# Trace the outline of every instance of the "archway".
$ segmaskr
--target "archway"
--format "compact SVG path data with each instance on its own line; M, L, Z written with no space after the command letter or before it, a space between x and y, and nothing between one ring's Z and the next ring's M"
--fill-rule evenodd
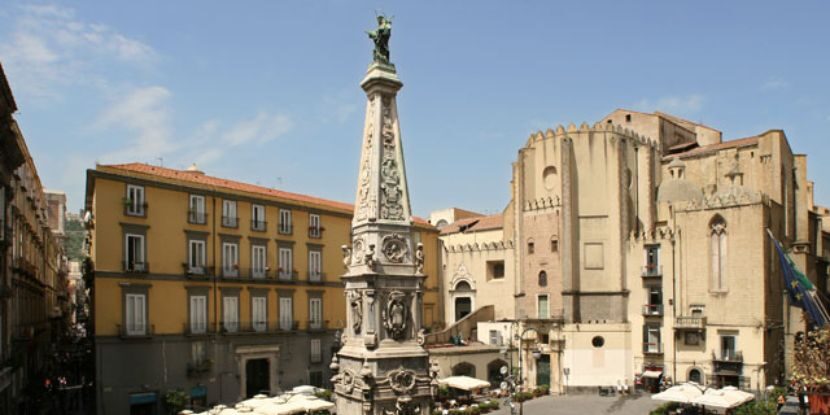
M496 359L487 364L487 380L493 388L497 388L505 376L502 375L500 371L502 367L507 366L507 364L504 360Z
M695 368L692 368L689 372L687 377L687 381L694 382L701 385L703 384L703 380L702 373L699 369Z
M470 363L466 362L461 362L452 367L452 376L464 376L475 377L476 369L474 365Z

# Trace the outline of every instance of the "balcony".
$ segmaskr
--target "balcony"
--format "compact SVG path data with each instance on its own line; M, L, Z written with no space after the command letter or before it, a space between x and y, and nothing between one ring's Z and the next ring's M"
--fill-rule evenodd
M148 206L147 202L136 202L125 197L122 201L124 205L124 214L128 216L146 217Z
M207 224L207 214L204 212L194 211L190 210L192 211L188 211L188 223L193 224Z
M642 272L641 274L642 278L662 278L662 265L650 264L642 267Z
M647 304L643 305L642 312L643 316L663 316L663 304Z
M712 361L717 362L728 363L726 362L742 363L743 359L742 352L733 350L721 350L720 354L716 354L713 350L712 355Z
M678 316L676 318L674 328L677 330L696 330L701 331L705 329L706 323L706 317L702 316Z
M279 322L278 331L283 332L295 331L299 330L299 321L291 320L280 320Z
M192 323L183 323L183 333L187 336L206 336L216 334L212 324L205 322L204 324L200 325Z
M320 226L309 226L308 231L308 237L311 238L316 239L320 239L322 236L322 232L324 228Z
M148 338L152 337L155 333L154 329L154 325L138 324L127 327L117 323L116 327L118 332L119 337L126 339L133 338Z
M257 280L264 280L268 278L269 270L266 266L266 268L250 268L246 274L252 279Z
M232 321L220 321L220 330L223 335L248 334L272 334L276 332L276 327L272 324L266 321L248 321L244 322Z
M278 225L278 233L282 235L291 235L293 232L293 227L290 223L286 223L280 222Z
M663 355L663 344L658 342L643 342L643 353L646 355Z
M239 218L234 216L222 216L222 225L223 227L232 228L237 228L239 223Z
M222 272L221 277L224 278L232 278L236 279L240 277L240 274L238 265L234 265L230 267L222 267Z
M251 230L256 231L262 232L266 231L267 227L267 223L266 221L258 220L251 220Z
M297 280L298 272L295 270L289 272L289 271L278 270L278 280L283 281L293 281Z
M310 283L320 283L324 282L325 278L325 274L320 272L309 272L307 275L309 284Z
M149 273L149 264L146 262L124 261L122 263L123 267L123 271L129 273Z
M319 320L311 320L307 321L307 326L306 326L308 331L323 331L327 329L328 323L327 321Z

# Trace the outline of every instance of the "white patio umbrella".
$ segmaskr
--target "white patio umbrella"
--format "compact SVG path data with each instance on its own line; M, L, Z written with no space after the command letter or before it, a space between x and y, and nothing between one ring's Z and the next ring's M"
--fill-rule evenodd
M702 395L694 399L691 403L707 407L714 408L728 409L737 407L744 403L754 399L754 395L733 388L729 389L726 388L722 389L709 389Z
M256 408L260 406L264 405L270 402L270 400L266 395L262 394L258 394L251 398L243 401L238 404L244 405L251 408Z
M490 383L479 379L466 376L452 376L439 380L439 384L446 385L460 390L471 391L478 389L490 387Z
M319 399L307 399L303 404L307 412L313 412L326 410L330 410L335 408L335 404L331 402L325 400Z
M690 382L673 386L664 391L651 396L652 400L666 401L664 402L691 403L695 399L703 395L702 389L699 385Z

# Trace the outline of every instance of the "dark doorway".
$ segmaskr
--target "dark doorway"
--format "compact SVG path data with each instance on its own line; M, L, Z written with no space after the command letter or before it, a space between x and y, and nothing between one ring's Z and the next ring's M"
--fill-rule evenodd
M701 378L702 378L700 370L696 369L692 369L689 373L688 379L690 382L694 382L698 384L702 384Z
M537 361L536 372L536 382L537 386L546 385L550 386L550 355L542 354Z
M461 297L455 299L455 322L460 320L471 313L471 309L472 307L471 302L471 298L467 297Z
M134 404L130 405L130 415L155 415L156 402L150 403Z
M507 366L506 361L500 360L495 360L489 363L487 367L487 381L490 382L492 388L498 388L501 382L506 377L500 373L501 367Z
M269 363L267 359L251 359L246 361L246 396L250 398L257 394L263 393L270 394L270 390Z

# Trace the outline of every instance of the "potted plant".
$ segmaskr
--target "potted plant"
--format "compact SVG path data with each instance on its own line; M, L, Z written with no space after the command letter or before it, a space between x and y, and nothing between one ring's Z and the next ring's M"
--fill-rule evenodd
M810 413L830 413L830 327L809 331L804 335L798 337L795 342L793 372L791 378L791 385L797 390L806 394L809 399Z

